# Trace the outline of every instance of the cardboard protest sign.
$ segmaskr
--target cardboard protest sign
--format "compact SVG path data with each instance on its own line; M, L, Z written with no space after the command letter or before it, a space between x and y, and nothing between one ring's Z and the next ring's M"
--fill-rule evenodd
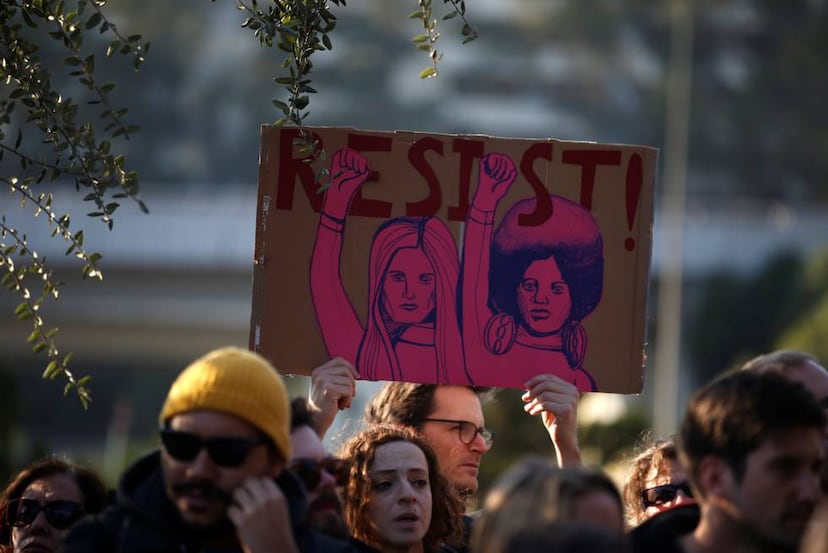
M311 128L326 156L324 162L330 171L330 187L320 193L313 166L303 162L295 144L297 129L263 127L261 151L250 346L286 373L306 374L330 357L341 356L354 364L362 379L520 387L534 374L553 373L577 385L579 389L629 393L642 390L646 300L652 239L653 193L657 151L647 147L560 141L369 131L341 128Z

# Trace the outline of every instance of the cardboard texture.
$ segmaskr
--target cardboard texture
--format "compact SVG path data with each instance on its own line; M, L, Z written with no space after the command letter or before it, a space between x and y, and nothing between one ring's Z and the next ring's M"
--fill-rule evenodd
M297 129L262 127L250 347L270 359L285 374L306 374L330 357L342 356L354 364L363 379L521 387L535 373L553 373L583 389L634 394L642 390L647 289L652 244L653 194L658 151L649 147L531 139L514 139L401 132L375 132L344 128L311 128L326 156L321 166L303 163L295 145ZM330 168L330 187L320 194L314 171Z

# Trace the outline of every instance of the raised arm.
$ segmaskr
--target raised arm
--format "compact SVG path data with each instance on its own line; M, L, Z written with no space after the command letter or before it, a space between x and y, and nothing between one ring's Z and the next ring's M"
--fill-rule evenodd
M577 430L577 408L580 395L577 387L556 376L549 374L540 374L531 378L525 385L526 391L522 397L525 411L534 416L541 415L541 419L555 447L556 459L560 467L577 467L581 465L581 458Z
M353 364L363 333L363 329L356 313L347 296L341 277L341 260L344 226L350 204L361 184L367 179L369 172L367 160L357 152L349 148L342 148L333 154L331 162L331 183L325 194L310 266L310 290L316 316L328 354L332 357L343 357Z
M507 155L500 153L489 153L481 159L479 169L479 179L473 202L468 214L464 233L462 281L462 309L464 342L466 345L467 363L474 364L473 357L484 348L484 343L486 325L492 315L488 307L490 251L496 210L499 202L505 195L517 176L515 163Z

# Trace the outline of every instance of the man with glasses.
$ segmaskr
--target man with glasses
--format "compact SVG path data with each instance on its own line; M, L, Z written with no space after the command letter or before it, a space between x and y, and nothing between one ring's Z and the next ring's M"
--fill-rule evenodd
M483 389L460 386L392 382L388 384L371 399L366 407L365 420L367 424L390 423L411 427L421 433L431 444L437 454L443 476L465 497L477 492L479 466L483 456L493 445L493 436L485 427L480 396L487 392ZM579 394L575 386L553 375L538 375L526 383L526 391L523 396L524 410L531 415L540 417L553 443L559 465L567 467L580 465L580 454L577 437L577 403ZM310 406L318 434L323 437L339 410L350 407L355 391L355 379L359 377L352 365L343 359L335 358L312 371Z
M306 398L298 397L291 401L291 437L292 452L288 467L291 471L303 484L307 492L308 504L308 522L315 528L327 534L340 538L349 538L348 530L344 519L342 499L338 489L347 479L348 461L332 457L316 432Z
M83 520L66 537L62 551L66 553L84 552L217 551L232 553L347 551L348 546L311 530L303 521L304 491L294 476L284 468L291 453L288 398L281 377L267 361L255 353L236 348L222 348L208 354L189 365L173 383L159 416L162 448L137 461L121 479L115 504L94 518Z

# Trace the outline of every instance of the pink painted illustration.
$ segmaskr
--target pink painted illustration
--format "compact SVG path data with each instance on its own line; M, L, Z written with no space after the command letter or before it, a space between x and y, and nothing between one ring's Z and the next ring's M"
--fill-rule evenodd
M472 383L466 372L457 311L457 292L459 265L456 243L445 223L435 217L398 217L387 220L377 229L370 244L369 263L368 302L366 320L362 323L347 295L341 274L344 231L351 203L370 172L367 160L354 149L343 148L334 153L331 163L331 183L325 194L310 265L310 288L315 314L329 356L342 356L354 363L362 379L465 384Z
M473 380L495 385L514 386L537 374L549 373L562 377L584 391L597 390L596 381L583 365L589 338L581 322L598 306L602 296L604 263L602 238L598 225L590 212L578 204L558 195L550 194L552 213L544 223L534 226L520 225L520 215L534 213L538 200L536 196L515 202L503 217L495 232L494 223L498 205L517 177L516 164L505 154L491 153L481 158L478 185L468 214L463 246L462 309L463 340L469 372Z

